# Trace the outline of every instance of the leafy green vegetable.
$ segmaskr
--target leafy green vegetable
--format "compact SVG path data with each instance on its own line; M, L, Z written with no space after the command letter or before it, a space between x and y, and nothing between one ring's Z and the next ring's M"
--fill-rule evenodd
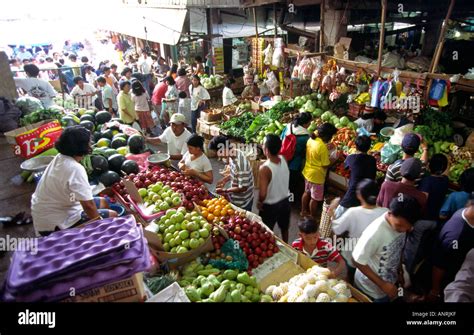
M53 119L61 120L63 113L58 110L54 109L42 109L35 111L21 118L20 122L22 126L33 124L44 120Z

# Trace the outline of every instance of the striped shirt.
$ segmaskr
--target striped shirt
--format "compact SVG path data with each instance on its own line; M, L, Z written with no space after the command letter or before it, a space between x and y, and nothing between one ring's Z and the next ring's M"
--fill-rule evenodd
M239 187L237 188L247 187L246 191L239 193L230 193L231 201L234 205L242 208L249 204L252 200L254 195L254 182L252 170L250 163L243 152L239 150L235 150L237 156L230 158L230 165L231 187Z
M327 267L327 262L338 262L343 259L339 252L333 247L331 243L327 241L319 238L316 244L316 247L311 254L304 249L304 242L300 237L292 243L292 247L310 257L314 261L323 267Z
M397 182L401 181L402 177L400 169L404 161L403 159L399 159L388 167L386 175L385 181L390 181ZM415 181L415 185L418 186L421 180L424 176L426 173L426 168L424 163L423 166L422 171L419 177Z

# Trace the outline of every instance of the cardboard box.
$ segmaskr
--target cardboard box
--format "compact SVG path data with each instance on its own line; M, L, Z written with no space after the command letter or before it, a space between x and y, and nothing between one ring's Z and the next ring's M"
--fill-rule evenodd
M158 226L154 223L150 223L144 230L144 235L148 242L149 248L151 253L157 258L159 262L167 262L170 268L175 268L179 266L189 262L193 260L201 254L205 252L213 250L213 245L211 236L208 237L204 244L203 244L197 248L181 254L165 252L162 243L157 234L157 230Z
M287 261L283 263L275 269L268 273L265 277L258 281L261 291L265 292L266 288L271 285L277 285L288 280L297 275L306 271L308 269L318 264L313 260L300 252L296 251L298 257L296 261L289 256ZM354 287L347 283L347 287L351 290L352 298L353 298L352 302L371 302L371 300L364 294ZM277 238L280 249L280 252L289 254L295 251L295 250L281 240ZM292 250L284 250L287 248Z
M91 289L83 293L63 300L62 302L143 302L146 297L143 280L143 273L139 272L128 278L97 288Z
M201 111L200 117L203 121L210 122L217 122L221 120L223 115L222 111L220 111L217 113L215 113L215 110L208 109L208 110Z
M332 171L329 171L329 175L328 177L330 182L333 182L337 186L342 189L348 189L349 179L339 175L336 173Z
M16 138L17 136L24 133L35 129L54 120L50 119L49 120L45 120L29 125L9 131L4 134L8 143L13 145L17 145Z

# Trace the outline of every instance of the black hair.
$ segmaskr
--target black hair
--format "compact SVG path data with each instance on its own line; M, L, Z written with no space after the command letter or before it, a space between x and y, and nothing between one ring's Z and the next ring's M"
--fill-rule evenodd
M356 188L357 193L359 193L364 200L364 201L373 206L376 205L376 201L378 196L379 190L378 184L373 180L368 178L365 178L360 181L357 185L357 190Z
M90 62L89 61L88 57L84 56L82 57L81 58L81 62L86 63Z
M162 80L168 82L169 85L175 85L175 81L174 80L171 76L168 76L166 77Z
M195 59L196 62L202 63L203 61L201 56L196 56Z
M166 62L165 57L164 59L161 55L158 59L159 61L162 60Z
M337 132L337 128L333 125L329 123L325 122L327 123L324 123L317 128L318 132L318 136L326 143L328 143Z
M178 95L179 98L184 99L188 96L187 95L185 91L180 91Z
M115 64L111 64L110 66L111 70L112 68L116 68L119 67Z
M192 79L197 79L198 81L198 86L201 85L201 80L199 76L198 75L194 75L193 74Z
M469 168L462 173L459 179L459 184L462 190L468 193L470 193L474 192L474 168Z
M447 169L448 165L448 161L447 157L443 154L436 154L431 157L431 158L429 162L429 167L431 174L436 175L441 175Z
M88 65L84 67L85 72L86 71L89 70L93 71L94 70L92 66L90 65Z
M319 225L317 222L312 219L307 219L300 221L298 224L299 232L301 233L308 234L312 234L317 233L319 229Z
M77 56L74 54L70 54L69 57L70 60L75 61L77 60Z
M389 52L391 52L397 49L397 47L395 46L388 46L388 48L387 48Z
M208 146L209 149L215 151L217 151L220 147L224 146L227 147L230 145L230 141L228 137L224 136L215 136L210 142Z
M204 151L204 138L196 134L193 134L192 136L188 138L187 143L188 146L196 147L202 149L200 150Z
M59 68L60 68L64 65L59 62L55 62L55 65Z
M419 219L420 215L420 205L418 201L413 197L409 195L401 193L403 194L399 194L392 199L389 206L389 209L392 215L396 217L401 217L405 219L412 225Z
M85 81L83 80L85 79L80 76L76 76L75 78L74 76L73 82L76 84L80 83L78 82L81 81Z
M227 80L225 84L226 87L231 88L231 85L235 83L235 80L232 78L231 78Z
M49 57L47 57L44 59L48 62L53 62L53 58Z
M21 61L24 63L27 62L31 62L31 59L27 58L25 58Z
M371 145L371 141L370 137L365 135L360 135L362 136L358 136L355 141L356 149L360 151L361 152L365 153L370 149Z
M97 82L100 83L106 83L106 78L104 76L100 76L97 78Z
M18 59L13 58L9 60L9 64L11 65L16 63L17 61L18 63Z
M141 96L144 92L145 94L145 89L142 84L139 80L134 80L131 85L131 89L134 95L139 96Z
M144 81L144 75L142 73L136 72L134 73L132 73L131 77L136 80L143 81Z
M119 85L121 90L123 90L126 85L131 85L130 81L126 80L122 81L121 81Z
M171 75L173 73L177 73L178 67L178 63L177 65L176 63L172 65L170 71Z
M366 120L373 119L375 117L374 113L364 113L361 115L361 119Z
M124 76L126 75L126 73L131 72L132 72L132 69L128 67L126 67L122 70L121 75Z
M268 134L267 136L266 134L264 145L272 155L278 155L279 152L281 148L282 142L279 136L278 136L274 134Z
M310 122L311 122L312 118L311 114L307 112L302 112L304 113L300 113L292 122L294 126L302 126Z
M375 111L374 115L374 119L381 120L381 121L385 121L387 118L387 117L386 113L380 110L376 110L378 111Z
M29 77L37 77L39 74L39 69L36 65L32 64L27 64L23 66L23 68L26 73Z
M91 134L90 131L82 126L78 125L65 128L60 137L56 142L55 145L56 148L61 154L73 157L76 156L84 156L90 153Z
M185 76L186 74L186 69L182 67L178 69L177 74L179 76Z
M102 70L104 72L105 74L105 72L110 70L110 67L106 66L104 66Z

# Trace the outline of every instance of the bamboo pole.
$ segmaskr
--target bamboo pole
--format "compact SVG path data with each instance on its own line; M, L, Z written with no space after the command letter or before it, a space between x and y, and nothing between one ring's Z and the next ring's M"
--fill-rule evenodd
M377 77L380 76L382 57L382 55L385 37L385 25L387 6L387 0L382 0L382 5L381 22L379 44L376 75Z
M319 48L319 52L323 52L324 46L324 37L325 35L324 30L324 26L325 0L321 0L320 9L320 29Z
M256 11L256 7L253 7L254 24L255 26L256 38L258 41L258 27L257 20Z
M273 15L274 21L274 38L277 38L278 32L277 23L277 19L276 4L273 5L273 9L274 17Z
M447 27L455 2L455 0L451 0L448 9L446 16L442 24L441 32L440 33L434 55L429 69L429 73L435 73L437 66L438 66L445 40L445 35ZM425 94L425 98L428 99L432 83L432 79L428 80L427 88Z

